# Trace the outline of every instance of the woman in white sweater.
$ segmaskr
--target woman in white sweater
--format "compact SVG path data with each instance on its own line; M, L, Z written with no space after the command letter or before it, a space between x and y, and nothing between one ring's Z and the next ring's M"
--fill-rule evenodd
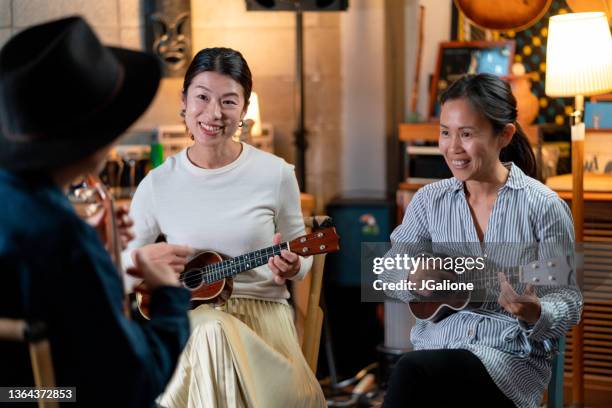
M299 192L292 166L280 158L231 139L246 113L252 86L251 73L240 52L225 48L209 48L201 51L195 56L185 76L182 96L183 116L194 144L149 173L139 186L131 205L130 214L134 221L135 237L123 257L128 266L135 253L142 252L159 261L171 264L179 273L194 252L211 250L233 257L296 237L304 234ZM203 305L191 311L192 334L170 384L160 399L161 405L167 407L310 407L326 406L319 384L302 356L293 323L285 279L302 279L313 261L283 250L280 256L270 258L267 265L236 275L232 297L220 308ZM167 243L153 243L161 233L165 236Z

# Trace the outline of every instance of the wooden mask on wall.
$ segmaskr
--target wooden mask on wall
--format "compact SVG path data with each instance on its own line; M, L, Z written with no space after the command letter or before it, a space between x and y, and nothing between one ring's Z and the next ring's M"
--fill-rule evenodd
M192 41L191 28L191 15L190 0L144 0L146 42L147 50L153 53L159 57L163 68L163 76L168 77L183 77L191 59L191 45Z

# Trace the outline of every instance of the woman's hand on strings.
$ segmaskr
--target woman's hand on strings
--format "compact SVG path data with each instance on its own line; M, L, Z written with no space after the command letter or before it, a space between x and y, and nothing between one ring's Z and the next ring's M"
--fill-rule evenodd
M151 291L160 286L180 286L178 275L172 267L164 263L154 262L144 254L140 252L136 252L134 255L134 267L127 270L127 273L133 276L142 278L146 286L147 290Z
M283 249L280 254L269 258L268 265L274 276L274 282L278 285L283 285L286 280L294 276L299 272L301 264L298 255L287 250ZM272 244L277 245L281 243L281 233L275 233Z
M523 293L524 294L518 294L512 287L503 273L499 272L498 276L500 284L500 294L498 298L498 303L508 312L514 315L519 319L529 323L535 323L539 320L541 313L541 307L539 299L536 294L534 286L528 283Z
M140 255L154 263L157 263L169 265L175 272L179 273L183 272L188 259L195 254L195 250L187 246L169 244L164 242L150 244L136 249L132 252L132 256L135 262L136 260L136 256Z

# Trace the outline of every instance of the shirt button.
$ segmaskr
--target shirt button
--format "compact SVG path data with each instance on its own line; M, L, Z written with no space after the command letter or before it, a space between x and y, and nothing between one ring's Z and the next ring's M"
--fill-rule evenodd
M471 337L473 336L475 332L474 333L474 329L469 329L468 332L468 336Z

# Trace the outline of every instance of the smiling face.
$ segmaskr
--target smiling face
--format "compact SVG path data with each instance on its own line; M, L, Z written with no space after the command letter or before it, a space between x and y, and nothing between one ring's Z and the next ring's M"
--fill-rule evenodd
M508 123L499 136L495 134L492 125L483 114L477 112L466 98L451 99L442 105L440 119L440 125L439 148L444 157L446 162L454 176L461 181L486 181L494 174L500 163L499 156L501 149L509 143L515 130L514 125Z
M229 142L236 131L240 122L246 113L247 106L245 102L243 87L231 77L212 71L205 71L195 76L191 82L183 99L183 109L185 109L185 121L189 130L194 137L196 143L206 147L209 147Z

